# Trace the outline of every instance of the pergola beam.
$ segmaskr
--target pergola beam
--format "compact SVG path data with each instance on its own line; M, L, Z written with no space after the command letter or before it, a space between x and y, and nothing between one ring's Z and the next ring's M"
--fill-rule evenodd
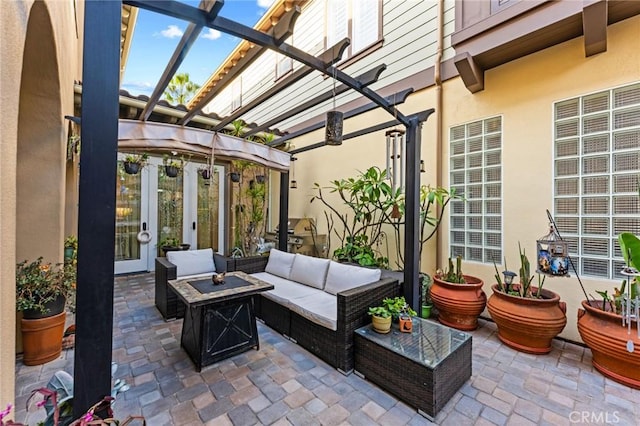
M124 0L123 3L171 16L215 29L278 52L339 81L368 98L397 119L405 126L410 126L407 118L384 98L376 92L364 86L359 82L334 66L327 66L318 58L299 49L285 43L281 43L273 35L269 35L221 16L217 16L212 21L204 10L174 1L160 2L153 2L146 0ZM296 5L292 10L300 11Z
M229 116L221 120L219 124L212 130L219 131L232 122L261 104L270 98L276 95L281 91L291 85L299 81L314 71L312 67L304 66L278 82L264 92ZM339 60L350 43L349 39L345 38L321 54L319 57L327 66L334 64Z
M270 146L278 146L283 144L289 140L312 132L325 126L326 122L323 120L304 128L286 135L268 144ZM392 105L397 105L405 102L408 95L413 92L413 88L409 88L395 93L385 98ZM376 109L378 106L374 103L369 103L345 113L343 117L345 120L370 111Z
M141 115L140 119L144 122L148 120L164 91L179 68L190 49L204 27L190 22L167 65ZM200 8L207 11L210 18L215 18L224 4L223 0L201 0Z
M336 96L351 89L347 86L343 84L331 90L327 91L308 101L303 103L252 129L244 134L245 137L253 135L289 118L299 114ZM363 86L367 86L377 81L382 73L386 68L386 64L382 64L356 77L356 78Z

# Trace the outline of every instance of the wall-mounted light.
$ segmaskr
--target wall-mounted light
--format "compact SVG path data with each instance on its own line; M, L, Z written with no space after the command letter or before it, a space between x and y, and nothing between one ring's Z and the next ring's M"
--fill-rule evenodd
M424 160L420 160L420 171L421 173L425 173L426 172Z
M297 159L297 158L292 156L291 159L291 175L292 179L290 183L290 189L297 189L297 182L295 178L295 162Z

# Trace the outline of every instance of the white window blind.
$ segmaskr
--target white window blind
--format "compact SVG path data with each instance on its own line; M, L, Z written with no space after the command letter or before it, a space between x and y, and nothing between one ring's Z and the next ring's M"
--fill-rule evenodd
M374 43L379 39L379 16L378 0L359 0L352 3L352 48L353 52L358 52L364 49Z
M624 263L616 236L622 232L640 233L640 205L638 197L640 165L640 87L639 83L554 103L554 210L559 232L568 243L572 259L580 274L610 279L622 278L619 273Z
M327 2L327 14L326 18L327 26L327 45L332 46L342 39L349 36L348 25L348 10L349 2L344 0L331 0Z
M351 41L346 55L350 57L362 51L381 39L381 27L382 13L381 0L328 0L326 10L326 27L327 31L326 44L326 48L331 47L347 36Z
M502 263L502 172L501 167L502 117L494 117L450 128L450 186L464 196L465 200L453 200L450 204L450 251L452 258L459 255L467 260L489 263Z

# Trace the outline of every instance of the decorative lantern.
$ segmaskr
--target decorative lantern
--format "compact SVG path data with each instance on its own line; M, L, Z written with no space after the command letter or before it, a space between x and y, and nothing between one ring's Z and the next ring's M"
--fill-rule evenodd
M566 242L562 240L554 225L550 223L550 229L548 234L537 240L537 272L552 276L567 276L569 267L568 246Z
M333 110L326 113L326 128L325 141L326 145L337 146L342 144L343 122L343 112Z

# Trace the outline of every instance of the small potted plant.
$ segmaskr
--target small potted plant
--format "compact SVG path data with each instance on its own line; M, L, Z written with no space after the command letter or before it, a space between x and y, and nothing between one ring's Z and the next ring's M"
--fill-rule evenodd
M385 334L390 332L392 318L391 314L384 304L383 305L369 308L368 314L372 316L372 326L375 332Z
M163 163L165 170L166 176L174 178L178 176L180 170L182 170L184 166L184 162L183 158L178 158L170 157L166 153L163 157Z
M203 179L208 180L211 178L211 171L210 167L206 166L207 167L203 167L198 170L199 174L201 175Z
M126 155L123 163L125 172L128 174L134 175L138 174L140 170L146 163L148 159L148 153L144 153L142 154L128 154Z
M427 274L422 273L420 275L422 295L421 312L421 317L426 319L430 318L433 305L431 297L431 291L432 281L431 277Z
M71 263L59 264L44 263L42 256L29 264L26 260L16 265L16 309L24 314L21 322L23 341L23 362L27 365L39 365L50 361L58 357L62 348L62 339L66 317L64 310L66 298L71 295L74 289L76 278L75 266Z
M78 243L77 237L70 235L65 238L64 243L64 257L65 261L73 259L77 251Z

